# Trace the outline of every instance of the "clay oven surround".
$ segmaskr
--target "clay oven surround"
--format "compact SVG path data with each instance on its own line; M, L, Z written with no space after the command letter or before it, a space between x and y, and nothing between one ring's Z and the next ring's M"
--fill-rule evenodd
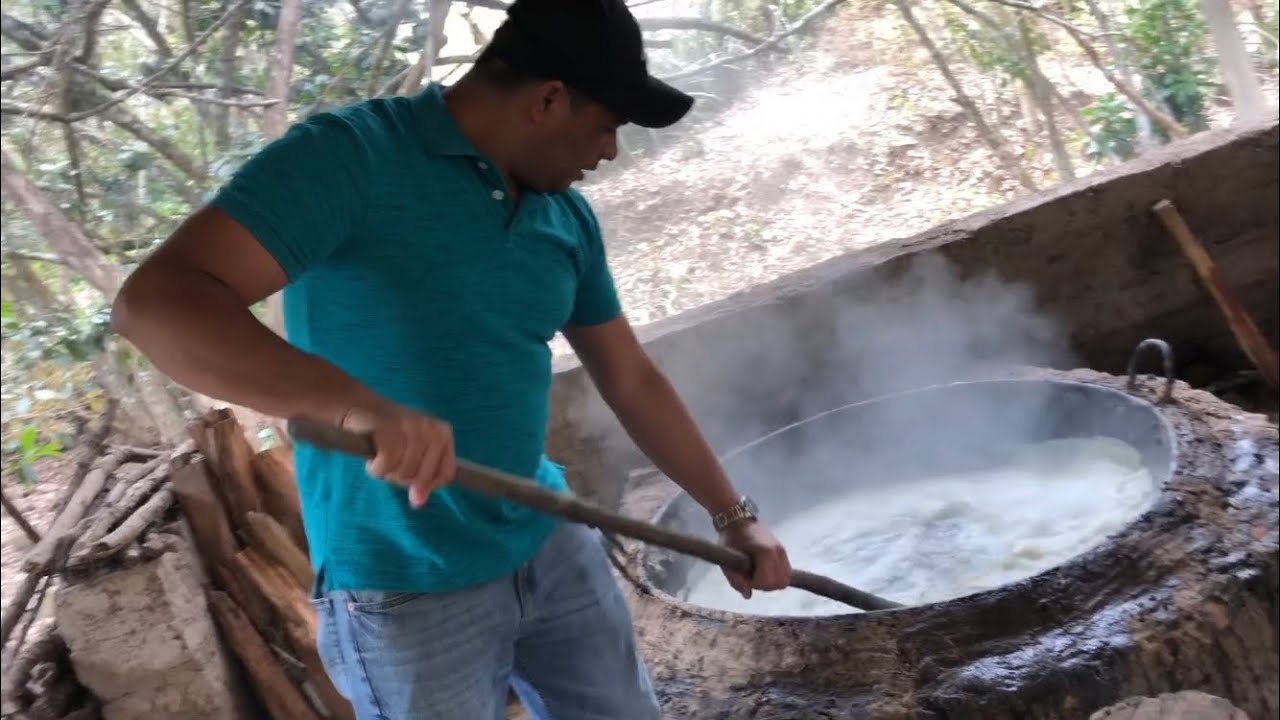
M689 562L658 549L627 545L628 592L641 640L670 718L975 718L1086 718L1092 711L1129 696L1195 689L1226 697L1254 717L1274 717L1277 710L1278 500L1276 426L1178 382L1163 403L1164 380L1145 380L1128 389L1126 379L1084 370L1065 372L1034 369L1001 379L943 386L855 404L773 434L725 458L732 474L765 443L801 445L819 433L841 433L859 420L946 396L957 402L933 403L934 419L921 429L914 461L923 470L947 461L930 450L929 436L964 418L966 399L993 392L1016 404L1035 402L1053 408L1035 433L1047 437L1089 432L1122 438L1141 450L1147 470L1164 485L1153 503L1129 525L1081 555L1026 580L943 602L890 611L807 617L777 617L732 613L686 604L672 594L684 581ZM705 534L705 521L675 485L657 473L634 478L623 500L624 513ZM777 507L779 493L770 493L771 513L783 514L806 504L804 463L791 454L784 466L740 472L748 484L766 477L794 488L789 507ZM882 441L865 422L856 424L860 436L844 438L851 459Z

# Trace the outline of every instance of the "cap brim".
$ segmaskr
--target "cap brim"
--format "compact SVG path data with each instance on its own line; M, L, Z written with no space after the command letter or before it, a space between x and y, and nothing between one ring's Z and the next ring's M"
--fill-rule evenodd
M668 127L680 121L691 110L694 100L691 96L656 78L649 76L643 84L619 90L610 108L624 120L642 127L658 129Z

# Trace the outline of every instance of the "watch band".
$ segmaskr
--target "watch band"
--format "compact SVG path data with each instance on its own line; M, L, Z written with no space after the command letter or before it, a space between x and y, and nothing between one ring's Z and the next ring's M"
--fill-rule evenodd
M758 518L757 509L754 502L747 496L742 496L740 500L728 509L712 516L713 527L718 532L722 531L732 525L745 520L753 520Z

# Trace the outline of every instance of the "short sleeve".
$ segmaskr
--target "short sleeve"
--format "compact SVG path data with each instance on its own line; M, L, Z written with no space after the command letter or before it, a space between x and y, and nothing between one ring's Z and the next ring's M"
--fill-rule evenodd
M574 307L568 322L574 326L589 326L602 324L619 316L622 311L621 305L607 260L606 250L598 221L585 199L575 191L571 191L570 198L578 215L584 219L583 257L584 263L575 298Z
M291 282L323 260L362 222L367 202L371 163L366 148L355 128L340 116L323 113L295 125L244 163L209 202L242 224L278 262Z

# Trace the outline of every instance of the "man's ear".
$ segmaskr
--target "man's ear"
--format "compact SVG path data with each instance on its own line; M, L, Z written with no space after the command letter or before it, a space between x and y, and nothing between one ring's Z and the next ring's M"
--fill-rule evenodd
M549 81L539 83L533 88L531 104L532 117L536 124L554 119L570 109L570 98L568 89L561 81Z

